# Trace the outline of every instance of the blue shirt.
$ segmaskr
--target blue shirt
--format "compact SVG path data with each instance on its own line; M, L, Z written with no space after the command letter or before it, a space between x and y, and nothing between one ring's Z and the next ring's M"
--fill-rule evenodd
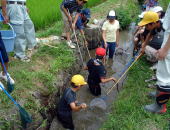
M64 8L68 9L71 15L73 12L77 12L80 13L82 8L84 7L80 5L79 6L76 0L64 0L61 5L60 7L61 9L62 10L61 6L62 7L63 5L64 7Z
M84 29L84 26L83 21L81 17L82 16L79 16L77 22L76 23L76 27L80 30Z

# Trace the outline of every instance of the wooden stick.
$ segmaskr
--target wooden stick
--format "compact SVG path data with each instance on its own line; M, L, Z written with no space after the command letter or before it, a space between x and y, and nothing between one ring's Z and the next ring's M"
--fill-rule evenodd
M108 95L112 90L120 81L125 75L132 67L142 55L142 54L143 53L139 54L131 65L130 67L129 65L129 67L124 73L117 81L108 91L106 95Z

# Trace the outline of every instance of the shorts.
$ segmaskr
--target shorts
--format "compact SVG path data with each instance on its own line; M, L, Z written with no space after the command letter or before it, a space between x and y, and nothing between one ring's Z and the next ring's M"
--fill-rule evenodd
M99 83L94 83L94 81L90 80L88 80L88 85L91 92L94 96L98 96L101 95L101 88Z
M5 63L9 62L8 54L7 53L5 48L4 43L1 36L1 32L0 35L0 49L2 56L2 58L4 62ZM0 62L2 62L1 59Z
M63 11L61 9L61 12L64 24L64 33L70 32L70 24L67 17Z

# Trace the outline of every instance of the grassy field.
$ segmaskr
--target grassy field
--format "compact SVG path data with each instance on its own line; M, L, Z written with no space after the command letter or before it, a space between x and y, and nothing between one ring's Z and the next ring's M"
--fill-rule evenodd
M147 97L147 93L155 90L153 89L147 88L147 83L143 82L147 79L151 77L153 73L149 68L151 65L147 63L145 58L142 58L130 71L128 75L128 78L124 86L122 91L120 92L117 100L113 105L112 109L112 113L110 113L108 119L105 123L102 129L103 130L154 130L166 130L170 129L169 118L170 112L167 108L168 112L167 113L163 115L155 114L150 113L145 111L143 108L146 105L150 104L154 102L154 100ZM169 107L170 108L169 104L168 105L168 109Z
M56 92L57 88L52 84L57 81L56 76L58 71L61 70L68 68L74 63L75 59L72 50L68 48L66 44L62 43L56 46L59 48L50 48L46 46L41 46L35 54L34 54L30 63L23 63L17 60L14 60L11 56L10 61L10 63L9 72L16 82L15 87L15 89L12 94L15 100L19 101L24 108L32 115L34 123L35 122L36 122L40 119L36 117L40 110L45 109L46 109L37 99L35 96L36 93L40 93L43 95L47 96ZM14 111L14 105L2 91L0 94L1 99L0 100L0 105L1 109L0 114L0 129L5 129L3 130L12 129L11 125L15 123L16 127L20 122L17 115Z
M28 0L28 5L30 16L33 21L35 25L35 28L38 29L43 29L48 26L60 20L61 20L60 5L63 0ZM101 3L106 0L89 0L87 5L86 6L86 7L90 7L95 6L100 3Z

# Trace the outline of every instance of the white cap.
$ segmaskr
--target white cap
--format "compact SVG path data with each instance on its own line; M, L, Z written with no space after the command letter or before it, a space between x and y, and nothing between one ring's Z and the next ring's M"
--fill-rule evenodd
M143 12L139 15L138 16L139 18L143 18L145 13L147 12Z
M163 8L159 6L157 6L153 8L152 11L157 13L164 10L163 9Z
M108 15L109 16L110 16L113 17L111 16L115 17L115 11L113 10L111 10Z

